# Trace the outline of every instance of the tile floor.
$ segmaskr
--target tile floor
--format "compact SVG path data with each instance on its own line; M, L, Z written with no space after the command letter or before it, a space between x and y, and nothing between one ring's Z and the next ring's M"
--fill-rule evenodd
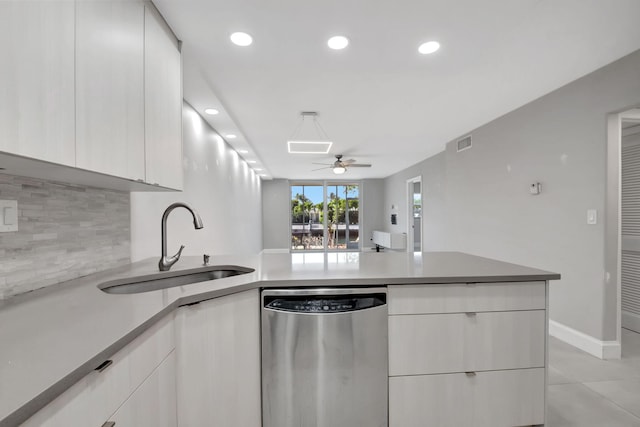
M640 427L640 334L623 329L622 338L622 360L601 360L579 350L550 336L549 365L548 427Z

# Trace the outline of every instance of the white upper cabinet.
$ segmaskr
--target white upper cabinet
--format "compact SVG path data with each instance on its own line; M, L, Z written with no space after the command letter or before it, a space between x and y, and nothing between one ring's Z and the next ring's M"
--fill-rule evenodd
M20 1L0 1L0 35L5 51L0 64L0 162L6 173L101 187L136 191L181 190L183 186L182 151L182 79L181 56L177 39L151 2L142 0L69 1L47 0Z
M74 81L74 2L62 1L1 1L0 6L0 38L3 48L3 54L0 63L0 151L71 166L75 166Z
M144 4L139 2L107 1L77 2L76 23L76 130L77 167L134 180L145 180L144 133Z
M145 6L145 71L144 75L145 111L145 137L146 179L148 183L181 190L183 185L182 164L182 113L181 56L177 40L160 15L152 5Z

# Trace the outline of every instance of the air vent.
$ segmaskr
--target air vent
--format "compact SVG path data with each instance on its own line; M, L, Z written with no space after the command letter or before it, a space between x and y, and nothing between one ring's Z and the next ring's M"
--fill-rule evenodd
M469 135L457 141L457 152L463 151L472 147L472 137L473 136Z

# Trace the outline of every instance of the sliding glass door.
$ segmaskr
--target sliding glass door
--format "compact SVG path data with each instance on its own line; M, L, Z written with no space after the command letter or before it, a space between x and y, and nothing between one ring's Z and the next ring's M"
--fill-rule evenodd
M338 183L327 182L323 183L301 183L291 185L291 251L348 251L359 250L360 246L359 221L360 216L359 207L359 185L355 183Z

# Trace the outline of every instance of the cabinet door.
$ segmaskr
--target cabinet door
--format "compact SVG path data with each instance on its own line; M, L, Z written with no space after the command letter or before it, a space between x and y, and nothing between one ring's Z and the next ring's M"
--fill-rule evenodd
M108 420L115 422L115 427L177 427L176 398L175 352L172 352L162 363Z
M472 426L472 412L469 406L473 395L465 374L449 374L447 375L433 375L390 377L389 382L389 427L451 427Z
M539 367L545 367L545 310L540 310L527 311L416 315L389 316L389 372L391 376L491 370Z
M389 314L417 314L498 311L545 309L546 300L545 293L546 285L544 281L536 282L463 283L451 284L419 285L403 285L389 286L388 290L389 300Z
M176 39L154 7L148 4L145 8L145 112L145 138L146 182L174 189L182 189L182 97L181 74L181 58Z
M427 426L450 427L468 426L481 427L524 426L544 424L545 373L543 368L531 369L480 372L476 374L450 374L394 377L390 378L389 407L389 427L420 427Z
M102 372L93 371L76 383L24 423L22 427L40 427L101 426L113 412L124 403L127 399L162 362L175 349L173 315L170 314L135 339L125 347L109 358L113 363ZM145 424L131 425L137 427L143 427Z
M200 426L228 426L261 427L260 350L259 290L253 290L215 299L179 309L176 319L178 398L178 424L183 427Z
M77 2L76 73L77 167L133 180L145 178L144 155L144 4L128 1Z
M74 2L62 1L2 1L0 5L0 38L3 48L3 59L0 64L0 151L71 166L75 166L74 80Z

